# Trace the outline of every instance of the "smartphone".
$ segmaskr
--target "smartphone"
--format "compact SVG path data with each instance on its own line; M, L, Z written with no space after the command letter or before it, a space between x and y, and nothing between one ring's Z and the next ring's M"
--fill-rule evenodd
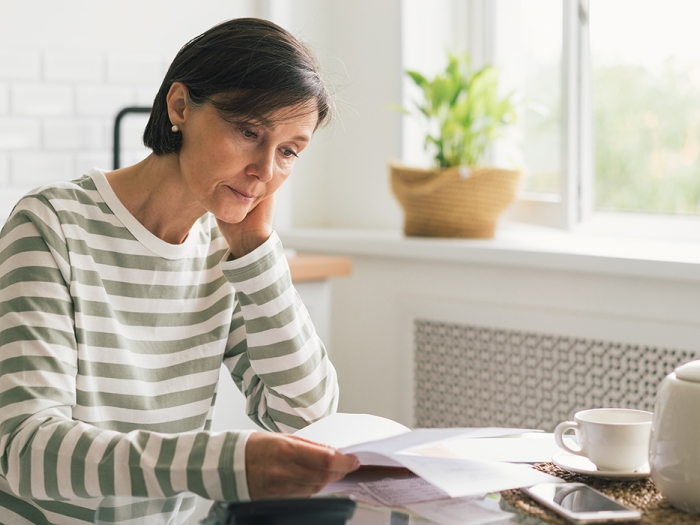
M566 519L576 524L605 523L624 521L641 521L641 513L620 503L600 492L582 483L543 483L521 490L541 504L551 509Z
M344 525L352 516L355 510L356 502L352 498L329 496L300 498L267 499L236 503L229 503L226 508L220 506L214 510L210 511L209 519L216 519L218 523L241 525L259 525L264 524L287 525L312 525L316 524L331 525Z

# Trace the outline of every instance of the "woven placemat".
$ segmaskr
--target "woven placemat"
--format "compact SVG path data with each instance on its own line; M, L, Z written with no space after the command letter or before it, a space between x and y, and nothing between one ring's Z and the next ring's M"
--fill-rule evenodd
M558 477L568 482L578 482L583 483L625 504L642 512L642 524L672 525L700 524L700 516L685 513L672 507L658 491L650 478L642 478L630 480L608 479L574 473L560 468L550 462L533 465L535 469ZM539 504L523 493L518 489L501 492L502 500L519 512L528 516L532 516L550 525L570 525L570 523Z

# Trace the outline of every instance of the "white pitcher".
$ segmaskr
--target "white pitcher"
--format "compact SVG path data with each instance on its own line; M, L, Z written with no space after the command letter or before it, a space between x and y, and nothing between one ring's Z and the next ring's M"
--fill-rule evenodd
M700 514L700 361L693 361L680 366L665 378L660 387L656 400L652 425L649 454L649 462L653 481L658 489L674 507L690 513Z

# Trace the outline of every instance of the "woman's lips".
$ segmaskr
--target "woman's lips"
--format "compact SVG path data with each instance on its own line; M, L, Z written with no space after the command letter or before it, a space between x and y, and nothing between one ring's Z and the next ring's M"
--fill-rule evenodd
M253 201L255 197L254 196L244 192L237 190L233 188L230 188L236 197L246 202L248 202Z

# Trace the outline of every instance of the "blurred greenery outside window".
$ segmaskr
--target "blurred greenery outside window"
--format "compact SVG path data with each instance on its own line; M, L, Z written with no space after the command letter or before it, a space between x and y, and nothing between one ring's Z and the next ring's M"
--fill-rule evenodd
M592 0L590 7L590 34L595 166L595 202L597 210L696 215L700 213L700 33L697 29L697 22L700 18L700 2L693 0Z
M562 8L565 2L586 6L587 17L581 17L580 24L588 23L587 44L579 51L588 55L576 65L581 83L579 94L589 91L589 104L579 100L584 115L579 123L590 120L590 148L580 147L578 155L591 155L589 173L581 172L576 176L591 177L589 202L580 205L594 212L625 212L698 216L700 212L700 32L696 29L700 14L700 3L696 0L541 0L500 0L503 7L499 10L497 45L501 50L499 58L507 82L519 90L523 102L518 139L527 176L524 190L532 194L561 194L563 106L562 42L565 38Z

